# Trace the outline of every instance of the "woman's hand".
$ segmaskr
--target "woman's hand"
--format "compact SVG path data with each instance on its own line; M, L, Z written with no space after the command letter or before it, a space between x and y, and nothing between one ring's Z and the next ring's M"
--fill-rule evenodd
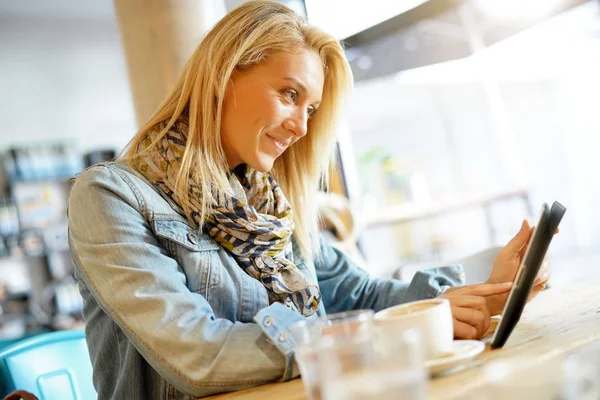
M486 298L490 296L499 295L509 292L512 286L511 282L506 283L488 284L483 284L453 287L448 289L446 293L440 297L448 299L450 302L452 313L455 339L479 339L486 333L490 325L490 311L487 303Z
M494 262L493 268L489 278L485 283L491 284L505 282L513 282L519 267L527 249L534 229L529 224L527 220L524 220L520 230L498 254ZM529 297L527 301L531 300L545 288L550 276L548 270L550 263L546 257L543 262ZM487 297L488 307L492 315L496 315L501 313L507 300L508 293L499 295Z

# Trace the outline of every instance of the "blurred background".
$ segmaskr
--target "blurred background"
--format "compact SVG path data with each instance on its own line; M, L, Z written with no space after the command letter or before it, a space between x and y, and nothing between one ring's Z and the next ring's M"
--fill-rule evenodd
M348 211L337 226L335 214L331 219L335 238L357 250L353 253L373 275L405 277L418 266L442 264L506 243L517 231L524 216L534 222L542 202L559 201L569 208L550 250L554 286L600 275L600 192L598 183L600 136L600 2L596 0L404 0L298 0L282 1L343 41L356 83L350 107L339 133L338 174L332 190L342 196L338 206L329 202L334 212ZM81 302L73 276L67 240L65 207L69 186L68 179L87 166L115 157L135 132L139 122L157 103L143 105L144 91L158 80L163 85L153 93L164 93L202 34L224 13L244 1L203 0L157 1L144 9L141 0L0 0L0 166L0 345L41 330L67 329L81 326ZM139 28L153 11L153 17L191 15L183 27ZM135 53L143 40L149 51L176 53L175 61L145 57ZM155 64L164 64L170 72L152 79Z

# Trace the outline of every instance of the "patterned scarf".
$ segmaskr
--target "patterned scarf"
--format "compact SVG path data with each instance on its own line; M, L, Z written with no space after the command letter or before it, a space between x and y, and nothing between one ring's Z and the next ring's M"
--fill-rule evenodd
M214 240L233 255L236 260L246 273L260 281L267 289L270 303L280 302L304 316L311 316L319 307L321 296L318 286L310 282L294 264L291 239L294 229L293 212L280 187L269 174L259 172L247 166L240 180L232 170L230 177L230 182L234 190L225 200L224 204L217 206L212 214L205 219L203 230ZM153 150L144 153L134 160L134 165L142 174L180 206L183 202L175 194L175 180L180 167L185 147L188 122L186 118L180 118L165 136L161 139ZM183 199L191 209L191 216L194 223L200 226L200 210L202 187L190 174L190 184L187 198ZM147 137L138 150L149 147L158 136L158 132L154 132Z

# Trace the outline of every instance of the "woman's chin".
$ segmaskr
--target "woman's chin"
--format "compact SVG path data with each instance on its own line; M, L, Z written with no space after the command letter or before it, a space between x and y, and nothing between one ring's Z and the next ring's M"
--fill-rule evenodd
M260 156L256 159L251 162L246 163L255 170L264 173L269 172L273 167L275 159L271 156L265 154Z

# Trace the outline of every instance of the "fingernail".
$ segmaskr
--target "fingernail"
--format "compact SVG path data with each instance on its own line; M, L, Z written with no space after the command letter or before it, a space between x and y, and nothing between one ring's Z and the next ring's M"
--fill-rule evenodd
M512 286L513 282L506 282L502 283L502 285L508 286Z

